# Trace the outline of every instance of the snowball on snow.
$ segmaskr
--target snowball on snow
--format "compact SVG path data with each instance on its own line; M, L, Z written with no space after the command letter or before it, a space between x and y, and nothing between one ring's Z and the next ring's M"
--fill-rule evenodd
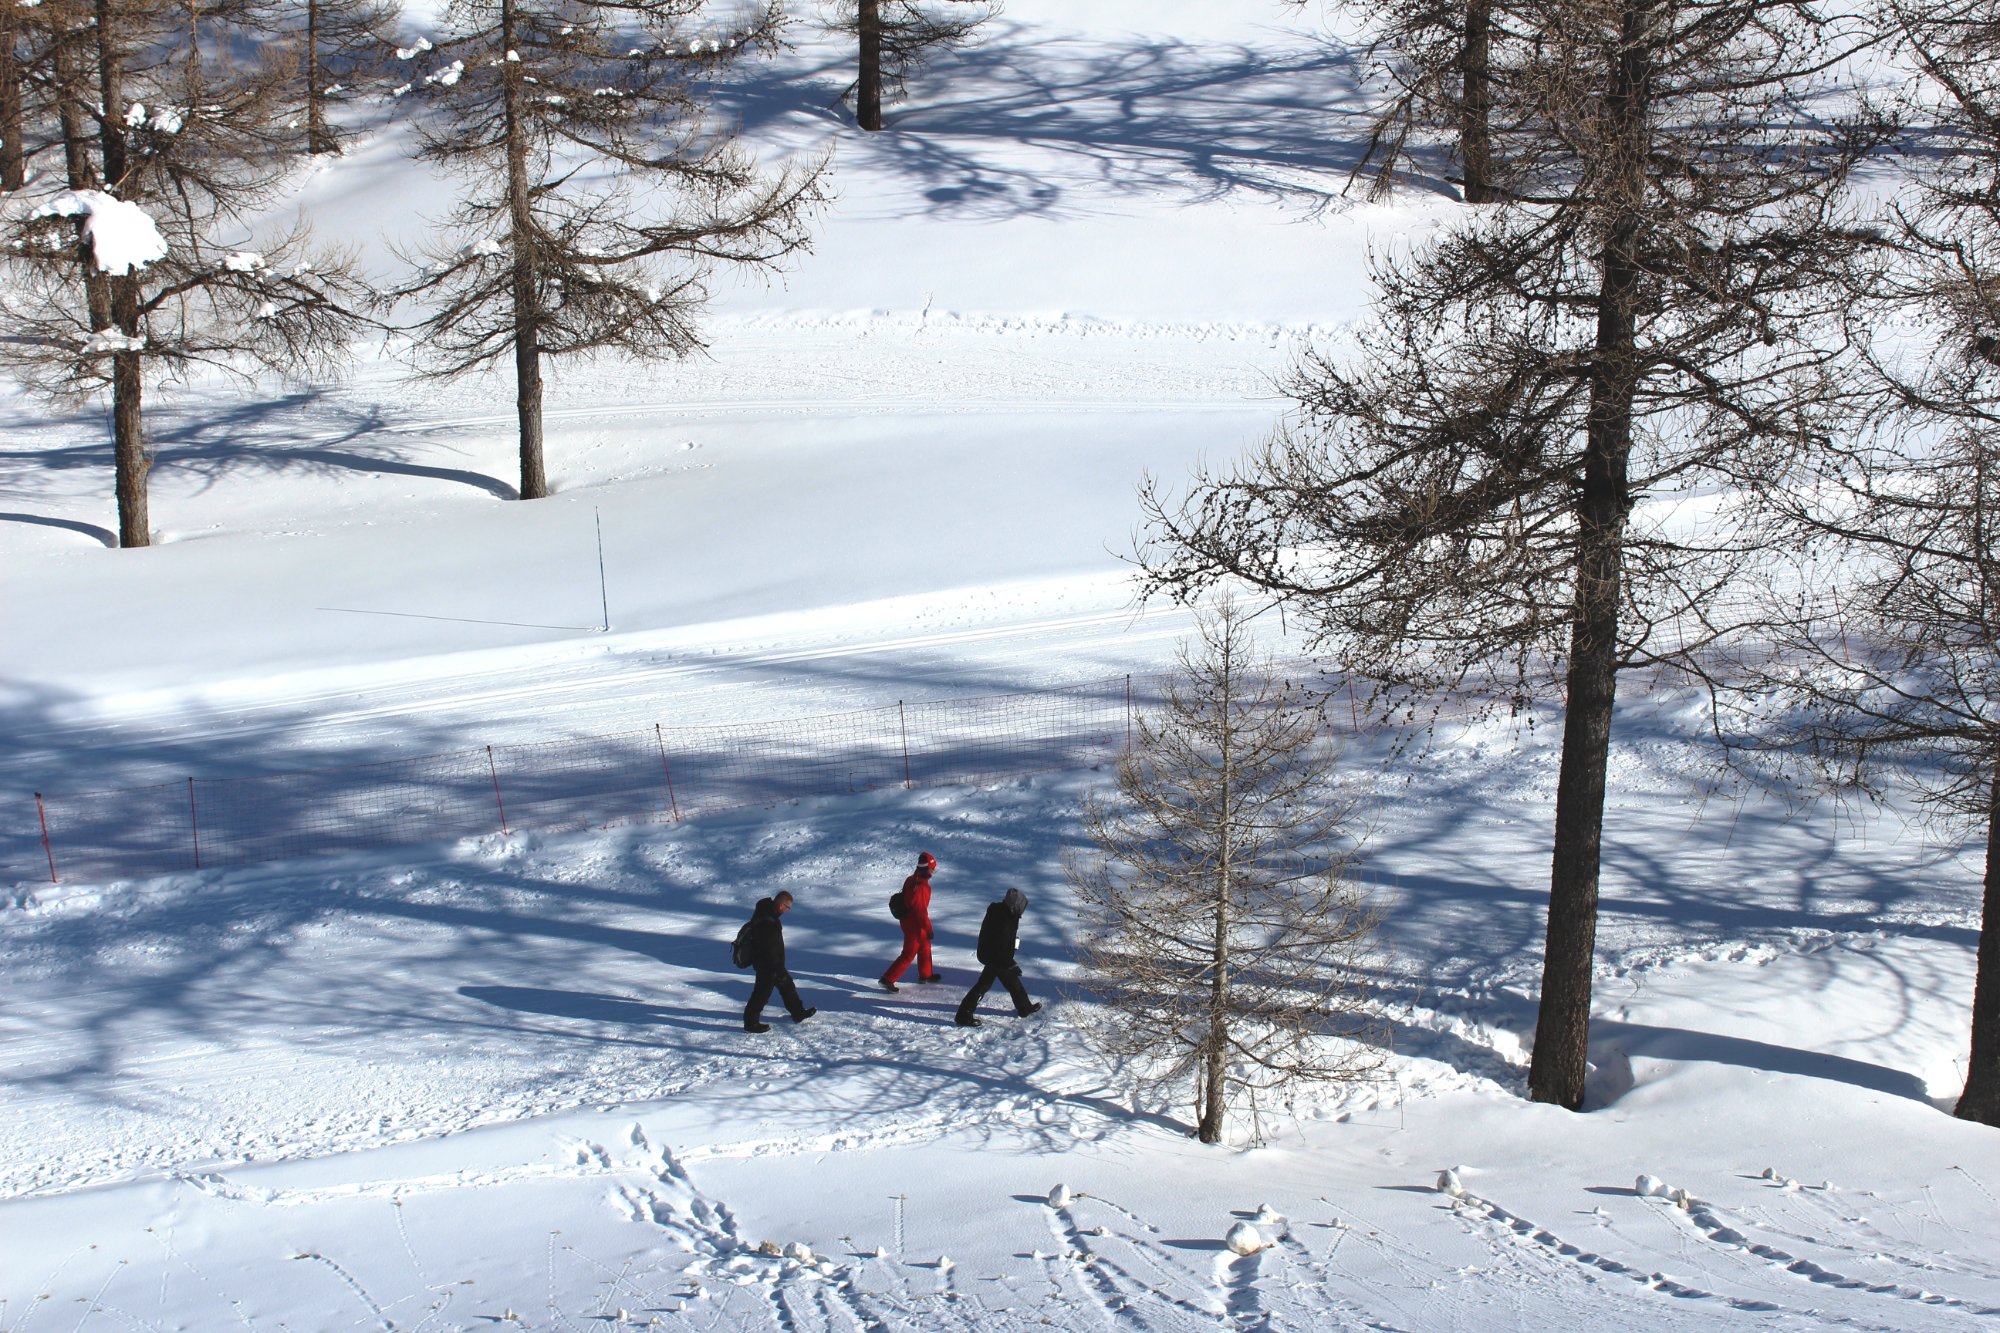
M1046 1200L1050 1207L1064 1207L1071 1203L1074 1196L1067 1185L1059 1183L1050 1190Z
M1246 1222L1239 1222L1231 1227L1225 1237L1225 1244L1229 1250L1240 1256L1246 1256L1257 1253L1267 1245L1257 1228Z
M1460 1178L1455 1170L1447 1168L1439 1173L1435 1187L1439 1192L1455 1197L1462 1197L1464 1192Z
M1652 1197L1664 1195L1666 1191L1666 1187L1660 1179L1648 1174L1642 1174L1635 1179L1634 1192L1641 1197Z
M169 248L149 215L138 205L95 190L59 192L34 212L33 217L61 216L86 218L85 231L92 241L93 254L102 273L122 276L166 256Z
M803 1263L809 1263L813 1257L813 1253L809 1247L801 1242L794 1241L785 1245L782 1252L784 1257Z

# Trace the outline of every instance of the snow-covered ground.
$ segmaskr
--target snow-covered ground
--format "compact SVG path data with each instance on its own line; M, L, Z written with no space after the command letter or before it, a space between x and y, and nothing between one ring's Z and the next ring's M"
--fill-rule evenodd
M1141 472L1170 479L1259 438L1283 407L1270 385L1300 337L1335 338L1366 302L1365 253L1421 231L1453 205L1415 187L1382 206L1337 198L1355 143L1352 61L1293 9L1195 0L1014 0L988 41L920 80L891 133L863 140L826 108L845 78L837 51L812 40L728 95L748 132L775 153L835 145L839 201L786 285L729 291L709 326L713 357L672 367L555 367L549 427L553 499L514 505L509 385L411 386L386 348L337 385L189 388L155 422L154 548L115 552L103 421L0 402L0 976L0 1329L773 1329L1781 1327L1961 1328L2000 1319L2000 1136L1947 1115L1962 1078L1977 922L1976 865L1888 812L1792 806L1712 775L1695 701L1665 684L1628 693L1610 811L1591 1109L1577 1116L1526 1101L1554 766L1551 718L1452 726L1421 756L1353 739L1347 767L1371 799L1366 875L1388 906L1378 993L1395 1052L1379 1080L1264 1109L1256 1138L1207 1149L1084 1051L1059 860L1100 772L812 801L655 827L504 836L355 857L110 884L47 883L31 794L285 770L647 725L760 721L1079 680L1163 665L1186 617L1132 606L1125 572ZM392 126L300 185L321 236L352 240L386 276L389 240L442 198L405 162ZM788 944L815 1019L747 1037L725 944L753 898L794 891ZM1012 884L1031 895L1023 953L1042 1015L951 1027L982 906ZM895 931L881 904L920 848L937 853L942 988L874 989ZM1270 1244L1238 1257L1222 1238L1247 1220Z

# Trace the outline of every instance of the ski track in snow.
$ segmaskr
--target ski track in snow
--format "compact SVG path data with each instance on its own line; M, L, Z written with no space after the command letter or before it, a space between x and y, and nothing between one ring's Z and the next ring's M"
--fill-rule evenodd
M1898 1282L1882 1282L1853 1277L1754 1237L1751 1233L1763 1228L1744 1218L1731 1216L1722 1208L1704 1199L1691 1198L1686 1209L1672 1208L1678 1220L1698 1233L1705 1241L1728 1252L1746 1255L1799 1280L1984 1317L2000 1316L2000 1307L1971 1302L1925 1288ZM1887 1254L1872 1256L1900 1267L1922 1267L1927 1266L1906 1256ZM1851 1247L1846 1247L1850 1257L1862 1257Z
M396 1211L392 1225L422 1289L393 1301L383 1300L334 1253L307 1251L291 1257L324 1269L381 1328L408 1328L393 1317L395 1307L428 1301L427 1325L455 1298L451 1284L437 1280L403 1224L402 1209L428 1196L554 1179L606 1182L605 1202L618 1217L668 1235L673 1255L642 1270L611 1268L552 1236L549 1261L592 1266L605 1290L604 1306L683 1316L711 1305L719 1327L787 1333L896 1329L914 1318L927 1327L973 1330L1022 1327L1014 1304L996 1313L958 1289L955 1268L868 1256L798 1260L770 1252L746 1232L727 1203L701 1190L693 1175L700 1162L735 1155L696 1147L678 1152L653 1142L635 1121L619 1139L573 1141L566 1162L442 1176L363 1180L317 1189L266 1189L234 1183L227 1172L187 1173L180 1180L205 1196L253 1208L301 1209L337 1201L381 1200ZM1327 1290L1330 1271L1289 1235L1263 1256L1213 1259L1213 1283L1205 1290L1199 1269L1161 1243L1161 1231L1138 1212L1094 1196L1061 1208L1040 1204L1057 1251L1041 1261L1061 1298L1049 1309L1076 1314L1069 1297L1082 1297L1104 1328L1167 1333L1217 1327L1309 1330L1336 1327L1396 1329ZM551 1286L547 1328L579 1327L601 1318L561 1307ZM1077 1215L1079 1208L1101 1208L1125 1224L1119 1229L1088 1226ZM871 1289L866 1273L875 1266L890 1280L888 1289Z
M1663 1198L1643 1201L1664 1211L1703 1243L1699 1250L1683 1250L1688 1261L1703 1272L1702 1281L1677 1278L1659 1270L1638 1267L1609 1254L1571 1242L1558 1233L1510 1211L1491 1200L1468 1192L1452 1199L1453 1213L1496 1246L1540 1259L1545 1266L1621 1280L1625 1288L1689 1302L1709 1302L1749 1315L1794 1317L1804 1323L1887 1332L1908 1327L1907 1317L1885 1307L1878 1316L1844 1314L1786 1300L1786 1287L1795 1284L1830 1286L1839 1289L1984 1318L2000 1314L2000 1310L1899 1283L1875 1283L1854 1279L1745 1235L1751 1225L1736 1218L1734 1226L1715 1205L1691 1196L1685 1208ZM1707 1258L1752 1261L1736 1265L1729 1280L1707 1266ZM1751 1296L1719 1290L1725 1283L1761 1289L1768 1294Z

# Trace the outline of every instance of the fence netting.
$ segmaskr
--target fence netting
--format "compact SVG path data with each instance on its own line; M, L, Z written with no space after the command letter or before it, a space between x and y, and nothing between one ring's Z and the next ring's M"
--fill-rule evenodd
M485 746L386 762L254 777L190 778L152 786L37 796L40 839L51 879L96 882L439 842L516 829L553 831L684 819L698 814L887 788L971 785L1098 763L1121 750L1130 736L1135 689L1148 696L1157 682L1122 675L1102 682L1024 693L917 703L780 722L700 727L650 727L616 734L527 744Z

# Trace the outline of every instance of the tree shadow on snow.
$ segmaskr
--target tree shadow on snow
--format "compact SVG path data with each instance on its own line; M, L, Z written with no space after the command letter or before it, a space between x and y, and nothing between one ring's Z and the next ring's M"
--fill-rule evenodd
M1053 38L1023 24L999 23L975 46L945 55L911 84L914 102L891 111L887 130L869 135L852 129L841 147L903 177L914 191L908 211L988 219L1077 216L1093 194L1178 195L1191 201L1249 195L1320 211L1337 203L1368 142L1363 70L1347 48L1294 35L1284 45L1196 44L1167 37L1133 36L1122 46L1103 38ZM831 61L806 70L781 68L715 89L717 105L752 132L792 118L847 119L834 103L853 76L847 61Z
M378 406L351 405L311 391L181 414L180 424L155 429L156 467L196 475L209 484L234 473L281 472L327 475L354 472L437 480L469 486L505 500L518 499L518 488L503 480L475 471L411 462L409 446L391 443L396 436L432 429L432 425L395 420Z
M48 527L78 533L94 540L104 547L116 549L118 545L118 535L109 529L86 522L24 513L0 512L0 522L9 522Z
M266 398L233 400L226 406L209 399L160 406L149 412L147 428L156 482L180 474L197 478L203 491L232 476L281 473L327 476L360 473L434 480L468 486L502 499L518 499L518 488L504 480L478 471L416 462L415 435L461 428L397 418L376 405L357 405L309 389ZM102 472L108 495L113 467L112 446L92 412L68 419L75 431L95 436L85 442L0 451L0 491L25 496L42 492L33 482L74 472ZM58 520L6 515L24 521L43 521L97 535L103 530Z
M603 1060L625 1058L613 1078L671 1077L675 1095L723 1095L752 1070L781 1105L829 1124L857 1116L945 1117L957 1133L1068 1143L1101 1119L1182 1131L1179 1121L1135 1111L1118 1097L1119 1074L1078 1074L1058 1006L1021 1025L998 1015L972 1035L943 1026L943 1007L971 977L973 941L986 904L1014 885L1034 899L1021 939L1031 992L1049 999L1072 953L1077 925L1059 884L1079 788L1108 780L1079 771L956 791L887 789L562 840L552 833L501 836L484 763L464 778L468 828L427 845L355 847L342 856L101 885L117 906L25 918L37 960L40 1063L11 1077L13 1086L64 1092L74 1105L139 1105L168 1112L179 1094L132 1073L163 1042L315 1044L418 1058L438 1043L555 1103L604 1099ZM1539 829L1520 830L1519 805L1495 812L1491 770L1470 764L1439 766L1371 848L1371 872L1394 899L1378 986L1390 1002L1394 1047L1514 1085L1520 1070L1474 1035L1481 1028L1527 1038L1539 968L1547 888L1507 879L1541 860ZM1816 866L1814 897L1779 903L1744 900L1743 882L1800 872L1796 831L1765 846L1740 834L1727 874L1688 874L1662 853L1620 863L1606 881L1606 930L1665 940L1793 938L1801 925L1878 924L1967 943L1971 932L1896 920L1929 886L1862 869ZM751 978L725 962L728 943L755 900L785 887L800 900L786 921L791 964L820 1019L746 1043L739 1021ZM1805 1074L1901 1096L1922 1097L1915 1078L1859 1061L1631 1024L1599 1026L1599 1048ZM952 983L893 1002L871 986L900 943L883 901L923 848L940 854L937 957ZM224 733L201 741L204 772L297 771L313 757ZM258 837L304 836L356 794L335 786L262 808L279 827ZM466 745L463 733L414 727L350 761ZM144 834L128 803L108 809L106 826L139 856ZM157 785L161 828L188 817L185 782ZM41 846L28 831L12 840L30 883ZM9 708L0 730L61 704L45 698ZM1905 1006L1938 1002L1913 979L1905 979ZM351 966L329 968L318 950L338 946ZM134 763L160 753L135 742ZM1049 1122L1022 1108L1057 1107Z
M1596 1087L1586 1104L1590 1110L1612 1105L1635 1084L1629 1072L1631 1058L1641 1058L1687 1064L1700 1063L1729 1065L1771 1073L1821 1079L1931 1104L1925 1082L1913 1074L1864 1061L1754 1040L1680 1028L1669 1028L1598 1019L1591 1024L1591 1056L1601 1071L1610 1071L1610 1079Z

